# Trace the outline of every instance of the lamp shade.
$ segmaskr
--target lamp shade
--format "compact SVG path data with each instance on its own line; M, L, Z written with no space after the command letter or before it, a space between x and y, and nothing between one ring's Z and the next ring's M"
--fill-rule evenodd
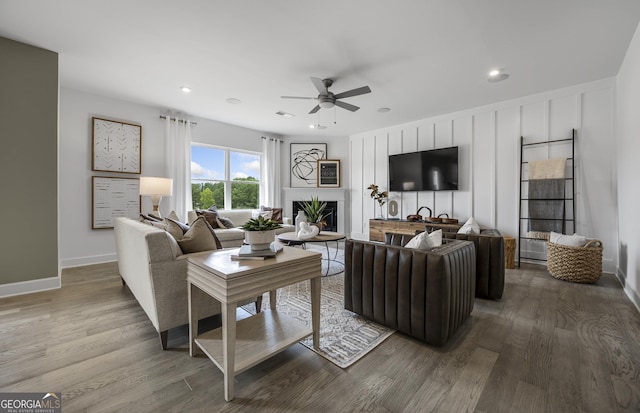
M167 196L172 196L173 182L172 178L152 177L140 177L140 195L150 196L154 195Z

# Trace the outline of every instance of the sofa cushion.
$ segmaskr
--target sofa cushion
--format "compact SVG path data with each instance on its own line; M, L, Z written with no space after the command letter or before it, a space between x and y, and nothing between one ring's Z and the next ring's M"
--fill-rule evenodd
M181 249L184 254L220 249L221 247L220 242L215 233L204 217L198 217L193 223L181 239L177 241Z
M196 210L196 214L199 218L201 216L205 218L209 225L214 229L218 228L217 217L218 219L218 213L217 211L205 210Z
M178 222L172 219L166 218L165 221L166 231L177 241L181 240L186 232L189 230L189 226L182 227L185 225Z
M463 234L480 234L480 227L479 225L474 218L475 217L470 217L465 223L458 231L458 233Z
M252 219L257 219L258 217L262 217L266 220L272 219L273 213L271 210L266 211L254 210L252 213Z
M422 232L413 237L405 246L406 248L410 248L426 250L442 245L442 230L438 230L431 233Z
M281 208L276 208L264 206L261 206L261 211L270 211L272 212L271 219L281 224L283 223L283 209Z
M236 228L222 229L218 228L214 230L214 231L219 240L222 242L233 240L244 240L244 232L241 228Z

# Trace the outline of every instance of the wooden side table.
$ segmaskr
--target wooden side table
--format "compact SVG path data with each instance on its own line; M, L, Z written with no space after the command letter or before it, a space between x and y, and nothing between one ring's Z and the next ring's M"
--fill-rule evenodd
M505 247L505 268L510 269L515 269L515 262L516 242L516 238L509 236L503 236Z
M229 401L234 398L234 375L257 364L312 334L314 348L319 348L321 253L284 246L282 251L273 258L262 260L251 260L233 261L230 256L237 253L238 249L221 250L194 254L187 259L187 284L188 290L190 355L194 357L199 347L223 373L225 400ZM309 279L311 295L311 327L276 310L276 289ZM198 316L197 294L203 292L221 302L222 318L222 327L197 336ZM270 309L236 322L236 308L239 301L261 294L267 290L270 294Z

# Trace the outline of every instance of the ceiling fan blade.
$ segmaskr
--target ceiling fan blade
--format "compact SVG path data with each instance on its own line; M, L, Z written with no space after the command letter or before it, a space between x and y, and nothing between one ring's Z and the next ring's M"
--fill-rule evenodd
M314 100L318 98L314 97L307 97L289 96L281 96L281 98L286 99L297 99Z
M335 105L343 108L353 112L357 111L360 108L357 106L353 105L340 101L335 101Z
M316 105L309 113L309 114L313 114L319 111L321 107L318 105Z
M364 94L371 93L371 89L367 86L363 86L365 87L362 87L343 92L335 95L335 98L338 99L356 96Z
M322 79L314 77L310 77L311 80L314 85L320 94L327 94L327 89Z

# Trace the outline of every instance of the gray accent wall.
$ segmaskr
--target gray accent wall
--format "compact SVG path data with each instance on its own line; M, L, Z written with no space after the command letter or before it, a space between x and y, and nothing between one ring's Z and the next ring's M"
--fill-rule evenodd
M0 285L58 277L58 213L57 184L58 168L57 162L58 140L58 54L0 37L0 143L0 164L3 228L5 234L0 251Z

